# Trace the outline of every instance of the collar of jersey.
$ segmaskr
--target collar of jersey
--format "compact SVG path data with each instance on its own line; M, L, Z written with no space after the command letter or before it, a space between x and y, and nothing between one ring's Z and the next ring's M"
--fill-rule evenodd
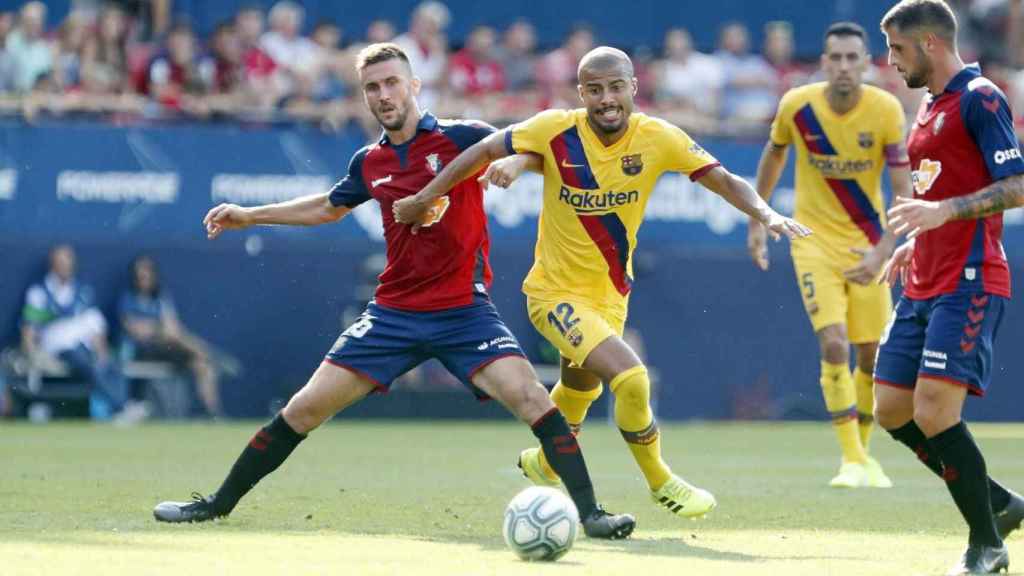
M973 63L967 65L950 80L944 89L944 93L954 92L959 92L963 90L971 80L981 76L980 67L978 63Z
M435 116L428 111L423 113L417 125L417 133L423 131L432 132L437 126L437 120ZM379 145L390 144L390 141L387 135L386 131L382 131L381 137L379 140ZM412 138L408 141L411 142Z

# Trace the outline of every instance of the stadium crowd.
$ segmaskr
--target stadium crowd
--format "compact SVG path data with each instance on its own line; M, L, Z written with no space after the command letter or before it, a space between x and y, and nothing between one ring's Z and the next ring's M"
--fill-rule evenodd
M78 114L106 115L115 122L187 117L212 120L312 122L334 131L354 121L375 135L376 124L353 99L360 96L351 60L365 43L393 40L414 57L413 66L425 84L420 103L441 116L469 116L503 124L524 118L541 108L577 105L575 75L578 58L602 40L585 24L576 25L560 46L542 50L529 19L517 20L503 29L477 25L459 45L445 35L453 15L443 3L429 0L416 7L404 32L387 20L375 20L364 31L344 30L333 21L306 23L303 7L289 0L280 0L266 13L257 5L243 7L230 20L220 23L208 38L199 38L186 19L175 19L173 0L126 1L77 0L58 27L45 29L47 5L38 1L25 2L16 13L0 13L0 111L32 120L42 113L54 116ZM795 85L818 79L818 62L795 58L792 23L777 21L765 25L763 46L751 46L751 33L743 23L726 23L720 31L717 49L709 54L696 50L685 27L668 29L657 50L643 46L631 47L640 83L639 105L699 135L764 134L781 94ZM1018 110L1024 101L1024 44L1021 40L1024 0L951 0L962 22L961 50L966 61L980 61L987 76L1000 84ZM868 80L896 93L911 116L916 110L922 91L910 91L880 53Z

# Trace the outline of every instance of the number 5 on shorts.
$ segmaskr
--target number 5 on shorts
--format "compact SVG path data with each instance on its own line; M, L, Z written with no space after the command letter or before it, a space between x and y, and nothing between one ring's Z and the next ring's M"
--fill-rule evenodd
M804 298L809 301L814 299L815 293L815 289L812 272L808 272L801 275L801 284L803 288Z

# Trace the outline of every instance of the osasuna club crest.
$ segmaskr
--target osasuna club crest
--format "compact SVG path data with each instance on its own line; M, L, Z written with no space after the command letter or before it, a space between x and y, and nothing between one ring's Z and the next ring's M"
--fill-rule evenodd
M874 133L870 132L859 132L858 135L858 143L861 148L867 149L871 148L874 144Z
M622 157L622 169L623 173L630 176L634 176L642 172L643 166L641 154L634 154Z
M434 153L426 156L426 162L427 168L431 173L435 175L441 171L443 167L440 159L438 153Z

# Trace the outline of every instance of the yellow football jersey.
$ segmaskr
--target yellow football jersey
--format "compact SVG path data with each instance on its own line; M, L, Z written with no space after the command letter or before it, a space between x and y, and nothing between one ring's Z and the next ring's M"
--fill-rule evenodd
M510 153L535 153L544 157L544 192L534 264L524 283L523 290L529 296L546 299L571 296L624 315L632 282L632 255L647 202L659 176L667 171L683 172L695 180L717 165L717 161L680 129L661 120L639 113L631 114L627 132L613 145L605 146L588 126L586 109L545 111L506 130L505 143Z
M844 260L857 257L849 252L851 247L867 247L880 241L885 224L881 177L886 160L886 146L904 142L904 114L899 101L892 95L878 88L865 85L859 103L844 115L835 114L825 98L826 83L821 82L792 89L783 96L771 129L771 141L779 146L793 144L796 148L795 219L813 229L813 242L834 249Z

